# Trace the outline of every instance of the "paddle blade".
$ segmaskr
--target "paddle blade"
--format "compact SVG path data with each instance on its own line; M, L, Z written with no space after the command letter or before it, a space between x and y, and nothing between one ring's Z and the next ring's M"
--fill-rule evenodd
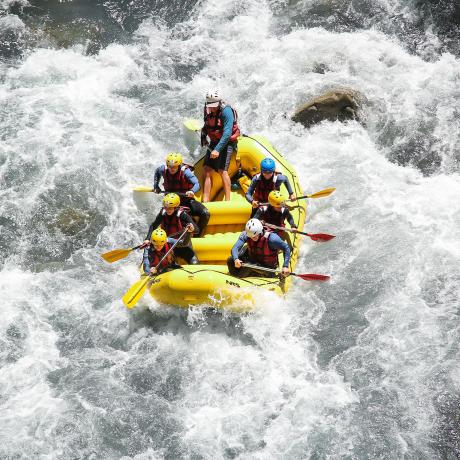
M326 242L336 237L333 235L326 234L322 233L317 233L319 234L306 234L313 240L319 242Z
M150 187L138 186L133 188L133 191L138 192L151 192L155 191Z
M130 288L124 295L121 299L127 308L132 309L138 302L145 292L150 278L149 276L144 276L142 279L133 284Z
M326 275L316 274L291 274L294 275L294 276L302 278L303 280L314 281L326 281L330 279L330 276Z
M197 131L201 130L203 126L203 122L202 120L194 119L187 119L183 121L184 126L188 129L192 131Z
M334 187L331 187L312 194L307 196L310 198L319 198L328 196L336 190Z
M106 262L111 263L115 262L128 256L132 249L117 249L110 251L100 255Z

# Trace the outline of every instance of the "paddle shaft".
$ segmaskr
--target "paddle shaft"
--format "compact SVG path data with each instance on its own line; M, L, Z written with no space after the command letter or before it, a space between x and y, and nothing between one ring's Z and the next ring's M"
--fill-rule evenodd
M241 264L242 266L243 267L252 268L256 270L267 271L265 272L276 273L280 273L280 270L278 269L272 269L265 267L261 267L261 266L248 263L245 262ZM294 275L296 274L290 273Z
M277 226L272 224L266 223L264 223L265 226L272 229L281 230L297 234L299 234L307 236L313 240L313 241L320 242L325 242L329 241L335 237L336 236L328 234L322 233L318 233L316 234L304 232L294 228L289 229L289 228Z
M300 278L306 281L325 281L329 279L329 275L307 274L299 274L292 272L288 274ZM279 269L272 269L251 264L247 263L242 263L243 267L251 268L255 270L259 270L277 274L281 274Z

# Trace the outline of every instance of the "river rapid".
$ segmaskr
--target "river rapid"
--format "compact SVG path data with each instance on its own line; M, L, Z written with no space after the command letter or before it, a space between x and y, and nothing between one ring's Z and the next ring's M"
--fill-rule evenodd
M265 0L38 2L0 0L0 271L0 458L5 459L449 459L460 458L459 280L460 244L460 101L459 8L456 3L401 0ZM212 304L186 310L162 306L146 295L134 312L126 311L120 297L137 278L138 254L108 266L99 257L103 251L138 244L159 207L158 198L133 198L132 185L149 185L155 168L169 151L182 151L191 161L200 154L195 138L181 128L183 118L200 117L205 90L216 85L238 111L243 133L265 135L296 168L307 194L332 186L338 189L330 197L310 201L306 231L337 234L330 243L304 242L297 272L332 273L331 283L317 284L297 280L284 301L262 293L255 312L241 316L211 310ZM289 120L296 106L333 87L351 87L365 96L361 122L324 122L307 129Z

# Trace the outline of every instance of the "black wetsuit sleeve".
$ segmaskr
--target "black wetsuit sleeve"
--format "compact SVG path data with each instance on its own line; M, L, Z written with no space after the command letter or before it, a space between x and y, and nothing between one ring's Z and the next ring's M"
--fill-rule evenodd
M262 209L260 208L258 208L253 218L257 219L262 220L264 213Z
M292 215L289 210L286 210L286 213L285 218L288 222L290 224L291 228L293 227L297 228L297 226L296 226Z
M162 216L161 212L160 212L152 223L149 228L148 233L145 239L148 240L150 240L152 232L158 227L160 226L162 220Z
M193 224L194 229L194 233L198 232L199 230L198 226L197 225L189 214L185 212L183 212L180 216L181 221L183 226L185 227L186 225L190 223Z

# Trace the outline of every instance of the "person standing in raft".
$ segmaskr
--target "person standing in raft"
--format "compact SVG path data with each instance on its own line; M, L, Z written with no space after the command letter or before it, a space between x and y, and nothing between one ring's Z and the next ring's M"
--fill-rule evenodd
M166 158L166 164L158 167L155 171L153 188L155 193L160 193L159 182L163 177L163 185L165 192L179 194L180 198L180 205L190 208L190 215L199 217L198 223L199 231L199 236L203 234L210 217L208 209L201 203L195 199L195 194L200 190L200 186L198 180L189 165L183 164L182 154L178 153L169 153Z
M287 177L284 175L275 171L276 167L275 161L271 158L266 158L261 161L260 166L261 172L257 174L253 177L250 185L245 196L248 202L252 204L253 209L251 215L253 218L260 203L267 203L269 193L273 190L280 190L281 184L284 184L289 194L289 199L294 200L295 196L289 181Z
M259 265L266 268L274 269L278 269L278 255L281 250L283 253L284 261L281 274L284 278L289 275L289 264L291 253L288 244L284 241L275 233L265 230L260 220L252 218L248 221L245 228L245 231L241 233L237 241L231 251L231 255L227 260L227 264L229 272L232 276L243 277L252 276L275 277L275 273L260 271L247 267L242 267L242 262L247 262ZM245 249L242 248L247 244Z
M179 236L186 228L188 232L173 250L175 255L186 260L188 264L198 265L199 261L193 249L191 239L191 233L198 232L198 228L192 218L187 212L189 208L180 207L180 199L178 195L173 193L168 193L163 200L163 207L150 226L147 236L144 242L145 246L149 244L153 231L160 226L166 233L170 237Z
M152 232L149 246L144 248L143 259L143 263L144 273L147 275L155 275L176 269L181 267L175 261L173 253L170 254L162 260L170 249L170 248L177 240L170 238L168 238L166 232L162 229L158 228Z
M237 151L237 140L240 135L240 131L237 122L237 112L223 101L218 90L209 90L206 94L206 100L204 108L204 125L201 131L201 146L208 146L204 161L204 184L202 202L209 202L212 184L211 175L213 169L221 175L226 202L230 200L231 186L231 181L228 170L232 154Z
M289 210L284 204L287 198L283 193L277 190L272 190L268 196L268 205L260 205L253 217L263 222L263 224L271 224L280 227L285 227L285 220L287 220L291 228L297 229L292 215ZM284 231L275 229L272 231L283 237Z

